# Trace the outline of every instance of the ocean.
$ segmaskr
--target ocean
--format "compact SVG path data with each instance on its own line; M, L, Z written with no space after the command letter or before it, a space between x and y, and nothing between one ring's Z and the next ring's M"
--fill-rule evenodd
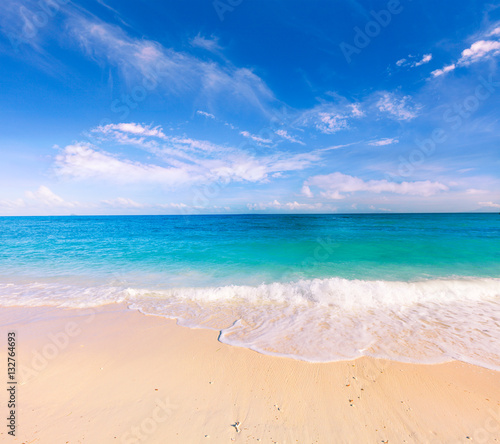
M176 318L181 325L219 330L219 341L264 353L315 362L324 362L356 358L365 355L407 362L436 363L456 359L500 371L500 214L337 214L333 215L273 215L0 217L0 306L98 307L106 303L121 302L146 314Z

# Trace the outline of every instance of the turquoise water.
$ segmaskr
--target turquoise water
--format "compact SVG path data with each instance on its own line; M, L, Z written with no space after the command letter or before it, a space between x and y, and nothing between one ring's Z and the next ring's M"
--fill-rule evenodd
M389 215L278 215L188 216L74 217L0 217L0 305L46 305L84 307L113 302L125 302L143 312L177 318L182 324L220 329L222 341L248 347L263 352L316 361L353 358L364 354L418 362L436 362L453 358L500 368L500 227L500 214L393 214Z

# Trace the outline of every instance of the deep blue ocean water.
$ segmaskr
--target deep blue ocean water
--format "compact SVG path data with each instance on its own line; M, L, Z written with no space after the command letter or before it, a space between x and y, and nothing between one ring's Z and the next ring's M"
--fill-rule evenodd
M454 358L500 369L500 214L377 214L373 215L292 215L65 217L0 217L0 305L44 305L84 307L113 302L125 302L143 312L177 318L183 324L221 330L221 340L264 352L314 361L325 361L371 355L415 362L437 362Z

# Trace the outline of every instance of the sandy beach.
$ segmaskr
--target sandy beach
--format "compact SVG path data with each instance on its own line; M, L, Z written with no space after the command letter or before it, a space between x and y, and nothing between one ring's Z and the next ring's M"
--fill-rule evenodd
M120 305L109 305L99 309L1 308L0 315L4 345L1 351L2 363L7 361L7 332L15 330L17 338L17 425L15 438L8 436L5 424L0 432L1 442L38 443L232 443L437 443L498 442L500 434L500 373L460 362L431 365L406 364L366 358L350 361L316 364L259 354L253 351L219 343L217 331L180 327L173 320L144 315Z

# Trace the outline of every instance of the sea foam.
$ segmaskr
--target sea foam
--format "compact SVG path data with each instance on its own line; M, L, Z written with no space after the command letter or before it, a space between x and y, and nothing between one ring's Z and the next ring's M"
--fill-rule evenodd
M457 278L421 280L412 282L354 280L331 278L272 283L255 286L238 286L234 285L209 287L154 289L99 285L87 287L50 283L0 284L0 303L5 306L19 305L32 306L48 305L79 308L96 306L114 302L126 302L130 308L149 314L175 318L182 325L220 330L219 341L264 353L315 362L324 362L356 358L364 355L408 362L433 363L456 359L500 371L500 279L486 278Z

